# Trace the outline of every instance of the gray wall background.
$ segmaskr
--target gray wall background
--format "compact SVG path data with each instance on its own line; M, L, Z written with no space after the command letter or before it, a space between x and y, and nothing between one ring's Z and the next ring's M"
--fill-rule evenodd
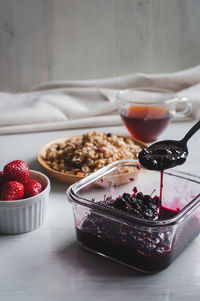
M7 91L16 91L27 90L35 85L45 81L56 80L83 79L100 78L120 75L137 72L169 72L191 67L199 63L200 53L200 0L194 0L0 0L0 90Z

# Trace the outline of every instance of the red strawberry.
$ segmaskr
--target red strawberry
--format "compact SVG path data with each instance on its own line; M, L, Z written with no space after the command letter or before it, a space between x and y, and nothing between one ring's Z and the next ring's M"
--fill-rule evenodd
M4 172L0 171L0 188L1 186L4 182L4 178L3 173Z
M1 194L1 189L2 187L5 182L4 175L3 177L3 173L4 172L0 171L0 192Z
M34 179L28 179L28 180L24 185L24 196L27 197L31 197L36 195L40 193L44 188L42 184L38 181Z
M4 166L3 172L4 176L7 181L17 181L21 183L24 183L28 180L29 176L29 167L24 161L20 160L17 160L13 161Z
M8 181L10 182L6 182L2 187L1 192L1 199L4 200L15 200L22 199L24 196L24 188L23 184L16 181Z
M0 184L1 186L4 182L5 184L6 179L5 181L5 176L3 175L3 171L0 171Z

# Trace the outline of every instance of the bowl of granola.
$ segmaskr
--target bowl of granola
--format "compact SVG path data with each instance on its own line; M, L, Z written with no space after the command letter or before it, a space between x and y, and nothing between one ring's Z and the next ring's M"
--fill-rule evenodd
M70 184L74 183L105 166L118 160L131 159L138 159L138 154L146 145L129 137L119 136L109 133L99 133L95 131L87 133L81 135L59 138L44 145L39 149L37 156L38 161L48 175L60 181ZM120 176L120 181L127 181L124 179L129 176L129 170L124 170L125 178L122 173Z

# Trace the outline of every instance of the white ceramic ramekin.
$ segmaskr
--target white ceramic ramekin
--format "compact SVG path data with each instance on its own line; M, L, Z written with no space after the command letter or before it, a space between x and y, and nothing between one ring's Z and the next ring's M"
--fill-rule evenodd
M49 198L50 186L50 182L47 176L37 171L30 171L30 177L39 181L43 184L44 190L39 194L35 196L14 201L0 201L0 234L18 234L28 232L33 230L37 228L41 225L44 220L46 214L47 204Z

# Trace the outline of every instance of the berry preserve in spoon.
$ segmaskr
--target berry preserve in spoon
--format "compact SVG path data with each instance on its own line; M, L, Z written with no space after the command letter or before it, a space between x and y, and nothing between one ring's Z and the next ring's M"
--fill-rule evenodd
M164 140L153 144L147 148L144 148L139 154L138 158L141 165L148 169L153 170L160 170L160 171L174 167L183 164L186 160L188 153L187 142L191 137L200 127L200 121L198 121L187 133L184 137L183 139L177 141L175 140Z

